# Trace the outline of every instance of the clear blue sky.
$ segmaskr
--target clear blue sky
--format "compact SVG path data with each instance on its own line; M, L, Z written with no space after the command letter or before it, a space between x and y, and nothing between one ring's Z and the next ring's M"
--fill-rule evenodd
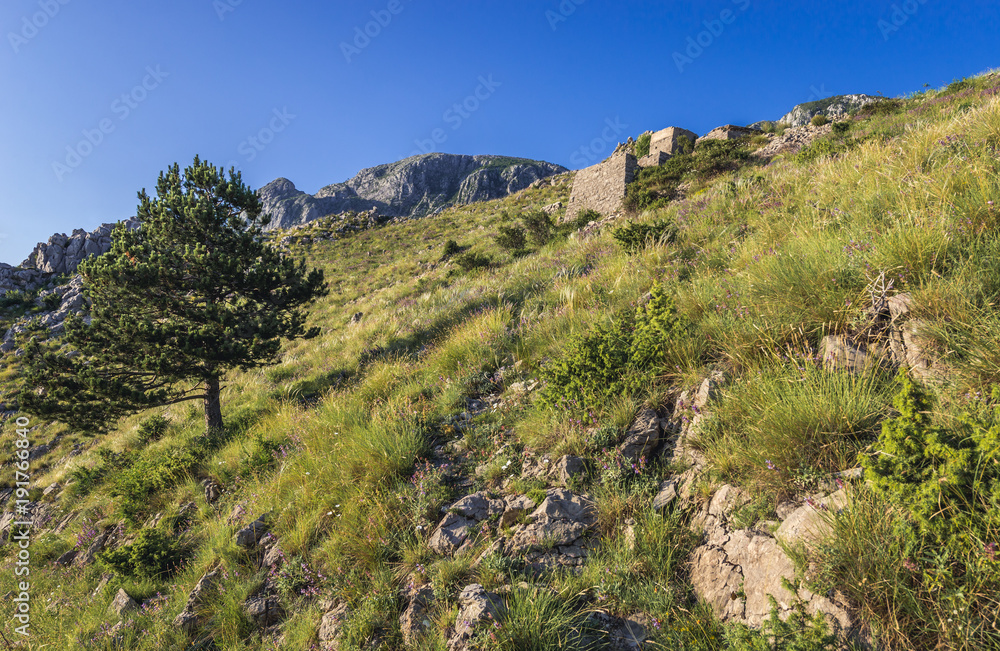
M824 2L725 0L670 2L579 0L367 0L361 1L177 0L154 2L115 0L4 0L0 13L0 143L0 261L19 264L38 240L134 215L137 190L154 186L159 172L173 162L188 165L196 153L216 164L237 165L253 188L284 175L309 193L352 176L361 168L391 162L422 150L531 157L578 168L605 157L619 139L676 124L701 134L721 124L777 119L794 105L821 96L858 92L900 95L1000 66L1000 6L994 2L855 0Z

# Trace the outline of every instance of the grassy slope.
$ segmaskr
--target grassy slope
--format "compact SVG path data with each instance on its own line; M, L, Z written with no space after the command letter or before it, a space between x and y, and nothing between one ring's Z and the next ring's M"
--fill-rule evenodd
M1000 288L998 239L1000 193L1000 107L995 75L905 99L898 108L857 119L848 135L827 145L840 156L786 159L721 175L692 197L638 218L675 220L677 238L627 256L608 234L558 241L516 260L497 249L490 237L507 212L568 200L569 184L527 191L501 201L450 209L438 215L301 247L310 263L325 268L332 292L314 308L311 321L324 331L318 339L291 344L277 367L228 377L223 399L230 437L211 446L196 441L203 423L196 409L176 407L164 412L171 424L162 440L143 444L137 427L148 414L127 420L101 441L88 439L61 425L44 425L32 435L37 443L66 434L49 459L57 460L80 442L86 450L66 465L35 468L35 486L69 480L76 468L110 468L85 492L78 470L60 505L78 516L64 531L33 543L33 648L182 648L184 637L170 625L197 579L213 565L225 570L225 591L204 605L209 633L219 649L310 648L322 611L317 598L286 593L282 644L261 637L239 608L265 577L232 542L232 530L268 510L276 515L275 535L297 571L281 584L353 604L347 644L360 644L374 629L394 645L398 640L398 588L412 576L427 578L441 598L432 608L425 648L443 648L444 631L455 619L457 590L474 580L498 588L518 569L505 560L437 559L423 544L432 511L448 500L450 487L439 470L422 466L434 446L462 438L453 423L470 396L502 392L503 406L478 417L453 460L468 474L485 462L479 484L499 483L524 448L600 458L610 436L628 424L638 405L664 406L716 367L733 377L701 442L712 468L704 493L725 481L770 494L799 494L830 472L854 467L892 410L893 383L875 370L851 379L815 369L816 346L822 334L855 332L864 325L870 288L883 273L899 291L913 291L916 312L933 326L942 346L961 340L963 355L955 356L956 380L935 392L941 420L966 409L969 395L995 380L1000 323L992 310ZM580 485L598 499L604 546L580 575L543 576L553 592L515 590L506 635L533 631L532 616L545 611L549 629L573 626L577 613L600 606L622 614L643 611L658 619L657 648L751 648L694 603L682 569L692 541L679 513L664 519L649 512L650 491L675 469L654 462L636 479L599 471ZM657 281L667 286L700 346L633 395L602 402L587 417L545 409L509 390L512 383L537 377L545 360L563 355L570 338L633 306ZM818 559L828 585L846 591L875 630L902 648L964 648L992 638L945 621L953 605L971 624L996 611L997 567L980 567L976 587L935 573L947 595L924 580L885 572L899 557L844 570L848 542L859 555L889 548L885 505L866 495L842 544ZM91 535L89 525L119 522L124 498L132 495L139 524L162 512L159 529L175 531L191 555L184 568L171 578L114 578L95 599L91 596L105 568L58 570L48 563ZM106 606L119 586L140 600L166 596L130 621L123 646L115 647L106 631ZM448 238L494 257L496 267L466 273L439 257ZM228 491L219 505L206 505L199 482L215 477ZM0 592L12 590L12 546L7 545ZM627 517L637 521L638 543L629 547L620 533ZM176 522L178 505L192 500L198 507L193 522ZM114 470L114 458L100 449L137 455ZM197 450L169 468L169 450ZM753 516L766 518L776 505L761 499Z

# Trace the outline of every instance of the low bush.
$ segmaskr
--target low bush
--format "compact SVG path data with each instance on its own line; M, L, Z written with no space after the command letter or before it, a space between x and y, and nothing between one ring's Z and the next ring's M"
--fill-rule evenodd
M521 252L525 249L527 242L527 238L524 228L517 226L498 226L498 234L493 237L498 246L505 251L514 254Z
M157 529L143 529L134 541L111 551L103 552L98 558L119 576L158 579L171 575L178 569L185 557L185 553L175 537L169 536Z
M630 254L638 252L650 244L672 242L676 236L677 228L671 220L662 219L651 223L642 223L630 222L625 226L617 228L613 231L613 236L624 251Z
M864 463L875 489L890 501L903 507L913 518L922 533L944 543L961 543L960 537L977 546L981 544L978 540L969 540L969 536L989 536L990 523L1000 522L1000 388L993 390L993 404L981 409L979 416L965 415L952 429L931 423L929 403L924 393L904 371L899 376L901 387L893 402L899 416L883 423L875 455L865 458Z
M464 271L470 271L491 266L493 263L490 257L477 252L468 252L463 254L455 256L453 259Z
M810 122L811 125L815 127L823 126L829 123L829 120L826 115L822 114L818 114L813 116Z
M635 148L634 153L637 158L641 158L649 155L652 133L645 133L640 135L635 142Z
M542 378L546 382L540 396L543 404L576 412L598 407L612 397L632 395L648 385L658 370L673 367L671 356L675 349L686 352L686 347L677 341L690 339L690 324L678 313L673 299L661 284L652 289L651 299L632 313L619 313L610 322L572 340L565 354L542 369Z

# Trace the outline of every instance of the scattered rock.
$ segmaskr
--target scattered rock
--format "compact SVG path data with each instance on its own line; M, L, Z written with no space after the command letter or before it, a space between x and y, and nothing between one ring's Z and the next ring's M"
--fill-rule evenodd
M638 462L640 458L649 459L660 441L660 436L662 429L661 420L655 411L649 408L645 408L637 415L631 428L626 432L624 441L619 448L621 455L630 462Z
M263 514L256 520L237 532L234 537L235 543L238 546L247 549L255 547L260 540L268 531L267 518L267 514Z
M593 501L586 495L579 495L564 489L550 489L546 494L546 499L529 515L530 523L518 528L505 548L508 554L523 554L528 563L539 569L562 566L567 567L581 566L592 548L598 541L590 538L597 521L597 509Z
M653 501L653 506L654 510L660 511L674 502L678 495L677 488L678 480L672 479L661 483L659 491Z
M76 550L70 550L61 555L54 563L58 566L65 567L72 565L79 552Z
M459 612L457 616L453 634L448 641L447 651L470 651L469 643L473 635L476 625L484 619L491 617L499 622L502 615L502 602L497 595L486 591L480 584L472 584L463 589L459 596Z
M138 605L134 599L126 593L124 589L119 589L108 608L109 613L114 613L115 615L122 616L126 613L137 609Z
M451 506L448 513L442 520L429 539L428 545L431 550L442 555L450 555L471 544L470 533L474 527L490 517L501 515L507 507L504 500L490 498L487 492L478 492L463 498Z
M273 595L260 595L248 598L244 604L244 609L248 617L259 627L265 628L281 621L285 615L284 611L277 596Z
M189 594L185 607L179 615L173 621L174 626L189 633L193 632L197 628L198 618L196 610L202 599L207 593L215 589L220 577L220 570L212 570L203 575Z
M340 629L350 613L350 610L347 604L339 604L324 615L319 626L318 635L321 647L321 651L338 651L340 646L338 641L340 633Z
M399 619L400 626L405 644L410 647L417 644L422 633L432 626L427 616L429 606L434 600L433 589L427 585L418 587L412 585L403 591L403 598L407 605Z
M222 491L221 487L215 480L207 479L202 482L205 498L207 503L213 504L221 497Z

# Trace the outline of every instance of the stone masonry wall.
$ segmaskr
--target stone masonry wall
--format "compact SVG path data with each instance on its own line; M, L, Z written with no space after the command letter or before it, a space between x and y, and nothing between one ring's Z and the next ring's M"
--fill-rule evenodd
M595 210L604 216L621 210L627 184L633 181L638 166L636 157L630 152L618 150L608 159L601 163L579 171L576 175L566 216L567 219L575 219L579 211L587 209Z

